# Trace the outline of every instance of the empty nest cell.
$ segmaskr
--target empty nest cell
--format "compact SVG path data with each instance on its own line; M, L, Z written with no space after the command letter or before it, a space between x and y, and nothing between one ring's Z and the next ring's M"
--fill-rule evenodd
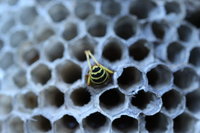
M57 59L62 58L64 53L64 47L62 43L60 42L54 42L56 43L52 43L46 46L48 47L45 48L45 52L47 57L49 61L53 61Z
M34 34L36 34L35 37L38 43L40 43L44 41L49 39L49 38L55 34L55 33L51 27L46 27L42 29L41 28L38 32L37 30L37 33Z
M137 41L129 47L129 56L131 56L134 60L139 61L141 61L145 59L149 54L150 50L148 46L148 42L146 40L142 39Z
M191 89L196 88L199 84L199 80L198 76L195 71L191 68L187 67L183 67L185 68L182 68L178 70L174 73L174 84L181 89Z
M183 24L179 26L177 30L178 36L181 41L190 41L190 40L192 36L192 30L188 25L184 24Z
M116 2L118 1L112 0L108 0L110 1L103 1L101 4L101 9L102 13L106 14L104 15L113 16L117 16L119 13L120 15L121 7L120 3Z
M197 28L200 28L200 9L196 8L198 9L195 9L191 8L194 10L187 10L187 16L186 14L185 20L187 21Z
M11 97L6 95L0 94L0 100L1 98L0 103L0 115L4 115L9 114L12 110L13 109L12 104L12 98Z
M199 57L200 53L200 47L195 47L190 51L189 62L189 63L195 66L195 67L199 67L200 65L200 55Z
M5 71L7 69L14 64L14 58L12 53L11 52L7 52L3 54L0 58L0 68L4 69Z
M58 3L54 4L54 5L50 7L48 11L49 15L53 21L57 23L58 22L60 22L66 19L69 14L69 12L67 8L61 3Z
M174 124L173 128L175 133L184 133L193 132L194 130L194 126L196 122L196 119L189 115L185 113L182 114L178 116L174 119Z
M36 8L32 6L28 6L23 8L22 9L20 13L20 16L19 16L21 23L25 25L29 25L33 24L33 23L37 17L38 15Z
M107 29L107 25L106 23L107 21L105 17L98 15L99 16L95 15L93 15L89 17L88 18L86 22L87 30L89 34L95 37L101 37L105 36Z
M13 80L16 86L20 88L24 88L22 87L26 86L27 82L26 75L26 71L24 70L20 70L13 76Z
M87 88L80 88L76 89L71 93L70 98L72 101L74 105L79 106L83 106L89 103L91 99L91 95L89 91L88 92Z
M41 100L42 100L41 102L43 107L45 107L49 106L58 108L64 104L64 93L60 91L57 87L53 86L51 86L47 88L42 91L40 97L41 95Z
M28 124L29 124L28 126L30 131L37 133L36 132L38 133L41 132L47 132L51 130L52 128L52 126L50 122L45 116L41 115L37 115L35 116L34 116L30 119Z
M124 16L120 18L115 22L114 28L114 32L115 30L116 35L123 39L127 40L128 39L135 35L137 30L137 21L133 18L129 16Z
M161 113L157 113L157 114L150 116L146 116L145 119L146 123L145 121L145 128L150 132L166 132L168 130L169 120L168 122L168 117Z
M74 10L76 16L81 19L85 19L92 14L94 14L95 9L94 8L91 2L82 2L78 1L76 4L75 9L74 8L75 12Z
M74 38L78 35L78 28L76 23L73 23L71 22L66 24L63 32L62 35L63 38L68 41L69 40L73 39Z
M131 88L129 87L133 87L139 84L142 80L142 72L140 72L137 68L133 67L126 67L128 68L124 68L122 73L118 79L117 80L119 85L122 89L126 89L124 90Z
M200 88L197 89L199 90L196 90L186 95L186 107L193 113L194 113L198 114L200 111Z
M28 37L27 33L23 30L18 30L20 31L17 31L11 34L9 39L10 41L11 46L14 47L18 47L19 46L28 39Z
M56 132L61 133L67 132L68 133L74 133L79 126L79 124L75 118L76 117L74 117L70 115L67 114L65 115L61 118L55 122L55 128L56 126L55 130Z
M22 120L18 117L12 117L8 120L8 124L7 131L9 133L24 133L25 132L24 128L24 124L23 120Z
M34 82L34 83L38 83L42 85L44 85L50 80L51 76L51 71L48 67L47 65L43 64L38 64L38 65L34 67L31 71L31 76Z
M152 93L148 92L146 92L142 90L143 91L140 91L131 98L131 104L136 107L142 110L146 109L150 103L151 103L155 100L156 96Z
M153 34L154 34L156 38L160 39L164 39L164 38L166 34L166 32L169 28L168 24L163 20L159 21L156 21L152 22L151 29L152 27Z
M164 65L158 65L156 66L149 71L148 71L146 75L148 80L148 84L154 88L157 89L162 89L164 87L169 85L172 79L173 78L172 73L168 67Z
M164 6L167 14L173 13L178 14L181 12L181 11L179 3L178 3L175 1L168 1L170 2L166 2Z
M6 33L7 33L14 27L16 23L15 18L11 17L7 19L3 24L0 30L1 32L5 34Z
M125 115L122 115L122 116L113 120L112 125L112 129L113 131L117 131L122 133L137 132L138 130L138 120L129 116Z
M149 1L143 0L137 0L133 2L132 2L129 9L130 14L137 16L138 19L143 19L148 18L148 17L151 12L152 11L157 7L156 3L152 2L154 1L148 0Z
M170 62L175 63L180 63L184 61L185 59L185 50L184 46L183 46L178 42L172 42L172 44L171 42L167 48L167 56Z
M59 64L57 67L58 73L63 81L66 83L71 84L75 82L80 79L81 79L82 71L81 67L73 62L71 61L67 61L63 64Z
M101 94L99 98L101 108L107 110L107 111L111 111L116 108L119 107L121 107L125 102L125 96L124 94L120 92L118 88L115 88L108 90Z
M30 65L37 61L38 59L39 61L40 56L38 50L34 48L30 48L32 49L29 49L25 51L24 52L22 56L23 60L27 63L26 64Z
M108 42L106 44L103 49L103 53L102 54L104 58L111 62L114 62L120 60L122 57L122 49L121 45L122 45L120 41L115 39L113 39Z
M90 50L92 54L93 53L94 55L94 48L96 44L92 39L87 37L82 37L84 38L79 39L74 42L72 42L72 44L70 46L71 53L77 60L81 61L85 61L86 59L85 50Z
M108 128L108 124L110 120L105 116L99 112L95 112L91 114L90 115L83 119L83 128L88 131L95 132L93 131L97 132L101 132L105 130L105 128Z

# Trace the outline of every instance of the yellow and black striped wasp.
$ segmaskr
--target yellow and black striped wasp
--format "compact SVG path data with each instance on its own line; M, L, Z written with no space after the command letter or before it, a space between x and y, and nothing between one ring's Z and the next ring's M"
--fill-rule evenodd
M110 81L111 76L114 72L111 70L98 63L98 62L89 50L87 50L85 51L87 62L88 62L89 70L89 72L87 76L86 74L87 85L89 86L104 85ZM92 58L95 63L94 65L91 65L90 61L90 57Z

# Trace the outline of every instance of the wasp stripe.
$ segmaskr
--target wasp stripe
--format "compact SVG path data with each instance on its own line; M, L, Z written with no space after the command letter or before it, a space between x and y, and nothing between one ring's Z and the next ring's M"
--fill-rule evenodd
M100 71L102 69L98 66L93 66L92 70L92 74L93 73Z
M93 79L97 79L101 78L105 75L106 71L102 69L102 72L98 73L94 76L94 74L92 74L91 78Z
M91 77L91 81L96 84L101 84L105 82L108 78L109 76L107 72L102 76L103 77L96 79L92 79Z
M92 73L92 77L100 77L103 73L104 75L104 70L102 68L101 70L95 73L92 72L91 75Z

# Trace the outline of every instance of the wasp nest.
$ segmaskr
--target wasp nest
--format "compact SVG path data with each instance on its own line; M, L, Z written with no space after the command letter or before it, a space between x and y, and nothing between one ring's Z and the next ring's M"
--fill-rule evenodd
M173 132L200 133L200 84L199 80L200 68L200 34L199 30L200 26L200 1L155 0L64 0L0 0L0 113L0 132L7 133L98 133L159 132ZM85 77L89 71L84 50L90 50L98 61L102 65L114 71L111 82L108 85L97 88L87 85Z

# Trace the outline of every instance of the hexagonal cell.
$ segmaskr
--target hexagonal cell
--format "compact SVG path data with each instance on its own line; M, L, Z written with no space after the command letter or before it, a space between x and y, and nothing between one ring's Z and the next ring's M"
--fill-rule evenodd
M22 120L18 117L11 117L8 121L8 126L6 131L8 132L6 133L24 133L25 132L24 127L24 121Z
M32 48L30 49L29 49L23 53L22 57L25 62L29 65L30 65L37 61L40 57L39 53L37 49Z
M42 115L37 115L35 116L34 116L30 119L28 124L29 124L28 126L30 131L33 133L39 132L42 133L40 132L44 133L49 132L52 128L52 126L49 120L50 119L48 119Z
M148 104L151 104L155 101L156 97L153 93L149 92L146 92L142 90L140 91L131 98L131 105L132 105L138 108L138 109L145 110L147 107L148 109L150 105Z
M193 69L188 67L183 67L185 68L182 68L178 70L174 73L174 84L181 89L185 89L183 90L189 89L193 89L198 87L199 83L199 79L197 74Z
M173 128L175 133L184 133L193 132L194 130L195 124L197 120L188 114L184 113L180 115L174 119L174 124Z
M16 24L15 19L14 17L11 17L9 18L5 21L1 27L1 29L0 29L3 34L4 32L4 34L9 32L15 25Z
M57 23L58 22L60 22L66 19L69 14L69 12L67 8L61 3L58 3L54 4L54 5L50 7L48 11L49 15L53 21Z
M131 56L134 60L138 61L142 61L143 60L149 55L150 51L149 47L148 46L148 42L146 40L142 39L141 39L137 41L129 47L129 56Z
M94 47L96 46L96 42L93 40L87 37L82 37L84 38L79 39L74 42L72 42L70 46L69 45L71 51L70 52L76 59L80 61L85 61L85 59L86 61L85 50L89 50L92 51L90 52L94 54Z
M72 116L67 114L65 115L54 123L55 127L55 131L59 133L63 133L67 132L68 133L73 133L78 129L79 125L79 124L75 118Z
M1 98L0 103L0 115L5 115L9 114L12 110L13 106L12 108L12 98L11 97L6 95L0 94L0 100Z
M14 64L14 60L13 53L9 52L7 52L3 54L0 58L0 68L4 69L5 70L9 68L10 66Z
M122 73L118 79L117 78L118 83L121 88L126 90L130 88L134 88L136 86L141 83L142 79L142 74L137 68L133 67L129 66L131 67L124 68Z
M181 11L179 3L178 3L175 1L168 1L170 2L166 2L164 6L167 14L174 13L179 14Z
M116 21L116 22L114 26L114 30L117 36L121 37L121 38L126 40L130 38L136 34L137 28L137 21L133 18L129 16L124 16L120 18Z
M68 41L69 40L73 39L74 38L78 35L78 29L77 24L71 22L66 24L63 32L62 35L63 38Z
M154 34L156 38L160 39L164 39L165 35L166 35L166 31L167 31L169 27L168 23L167 23L163 20L159 21L156 21L152 22L151 29L152 27L153 34Z
M113 16L117 16L119 13L120 15L121 7L120 3L114 0L110 0L108 1L103 1L101 4L101 9L102 13L106 14L104 15Z
M195 9L191 11L192 10L187 10L187 14L185 18L185 20L192 24L193 25L197 28L200 28L200 11L197 7L197 9Z
M122 116L113 120L112 125L112 130L115 132L125 133L125 132L127 133L132 132L130 133L138 132L138 120L129 116L126 115L122 115Z
M150 0L149 1L143 0L135 0L137 1L133 1L130 6L129 11L131 14L137 16L138 19L143 19L148 18L148 17L152 10L156 8L157 7L156 3Z
M22 24L26 25L30 25L33 24L33 23L37 17L38 15L36 8L32 6L26 6L28 7L24 7L21 9L20 16L21 17L19 17Z
M200 47L195 47L190 51L189 62L189 63L195 66L196 67L200 67L200 55L199 57L200 53Z
M90 114L90 115L83 119L83 126L84 130L85 130L89 132L96 132L100 133L104 131L109 128L109 126L110 120L105 116L99 112L97 112Z
M31 76L34 82L37 83L41 84L42 85L46 84L50 79L51 77L51 71L48 67L47 65L43 64L38 64L38 65L34 67L31 71Z
M124 94L120 92L118 88L115 88L108 90L102 93L99 98L100 106L101 108L107 112L112 112L116 109L121 109L121 107L125 102L125 96Z
M188 25L184 24L183 24L179 26L177 30L178 36L181 41L189 41L191 39L192 35L192 30Z
M122 45L120 41L116 39L112 39L108 41L104 47L103 50L102 56L106 59L111 62L114 62L120 60L122 57L122 49L121 45Z
M163 65L158 65L156 66L149 71L148 70L146 77L147 75L148 83L149 85L156 89L161 89L166 86L168 86L171 82L173 78L172 72L170 70L167 66Z
M13 47L17 47L27 40L28 38L28 37L27 33L23 30L18 30L20 31L17 31L11 34L9 39L10 41L11 46Z
M107 23L106 23L107 21L105 17L98 15L93 15L89 17L88 17L86 22L87 30L89 34L95 37L101 37L105 36L107 29Z
M64 63L57 66L57 70L59 75L64 82L70 84L74 83L75 82L80 79L81 79L82 75L82 70L80 66L71 61L65 61Z
M16 86L20 88L24 88L22 87L26 86L27 82L26 75L26 71L22 70L20 70L13 76L13 80Z
M169 120L168 120L169 118L163 114L161 113L157 113L157 114L150 116L146 116L145 119L146 123L145 121L145 128L150 132L166 132L168 130Z
M52 86L48 87L49 88L43 90L40 94L41 104L44 107L53 107L57 108L61 107L64 103L64 93L60 91L57 87L53 86Z
M46 46L45 51L47 57L50 62L51 60L51 62L55 60L63 57L64 52L64 48L63 43L59 42L55 42L53 43L51 42L50 44Z
M38 33L35 33L35 37L38 43L42 42L49 39L49 38L55 34L55 33L51 27L45 27L43 28L36 32Z
M75 12L74 10L76 16L81 19L85 19L92 14L94 14L94 9L93 5L89 2L82 2L78 1L76 4L75 8Z
M91 95L89 91L88 92L87 88L77 88L79 89L75 89L70 95L70 98L75 106L83 106L89 103L91 99Z
M169 44L167 48L167 57L170 62L175 63L180 63L184 61L185 60L185 56L184 56L186 51L185 50L184 46L183 46L178 42L173 42Z

